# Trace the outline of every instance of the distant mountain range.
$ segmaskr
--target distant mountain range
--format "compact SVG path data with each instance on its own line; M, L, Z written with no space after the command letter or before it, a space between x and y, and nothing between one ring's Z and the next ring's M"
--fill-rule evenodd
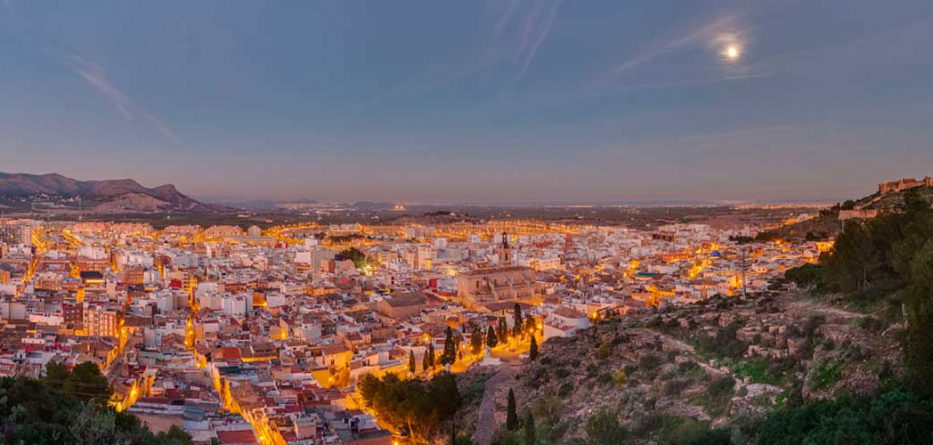
M202 203L179 192L174 185L168 184L152 188L148 188L131 179L97 180L82 181L56 174L44 174L0 173L0 205L11 209L34 208L38 206L68 210L81 210L102 213L169 212L215 212L229 210L227 207Z

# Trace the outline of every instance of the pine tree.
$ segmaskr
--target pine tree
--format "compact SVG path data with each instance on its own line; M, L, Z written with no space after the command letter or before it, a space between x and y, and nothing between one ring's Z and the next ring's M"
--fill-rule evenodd
M487 331L486 340L486 345L491 348L497 347L498 340L494 329L490 326Z
M410 373L414 374L417 370L415 357L413 352L414 351L410 350L409 359L409 367Z
M523 332L523 319L522 314L521 307L519 303L515 303L513 313L513 335L516 337L520 336Z
M533 335L532 334L529 352L529 357L530 361L535 361L538 357L539 351L538 353L538 348L535 336Z
M517 413L516 402L513 390L510 388L508 393L507 408L507 412L506 427L509 431L513 431L517 430L519 426L519 422Z
M535 427L535 421L532 413L528 410L524 423L524 429L525 445L535 445L537 437Z

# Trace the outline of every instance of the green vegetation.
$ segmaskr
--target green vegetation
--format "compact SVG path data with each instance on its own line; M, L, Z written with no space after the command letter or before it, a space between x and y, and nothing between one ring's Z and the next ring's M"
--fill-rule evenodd
M352 261L357 269L362 269L369 265L371 261L364 253L355 247L351 247L340 252L335 255L335 260L339 261L348 260Z
M487 331L486 340L486 345L491 348L494 348L498 343L498 339L495 330L490 326Z
M864 307L887 307L886 314L896 317L906 311L906 332L902 339L909 382L915 390L933 397L933 214L927 197L917 188L904 193L903 203L894 211L888 212L868 221L848 223L836 240L833 250L821 257L819 266L788 270L785 277L801 284L815 284L822 292L840 292L845 302ZM880 326L877 322L868 327Z
M628 431L619 423L617 412L606 410L600 410L592 415L587 419L586 426L587 444L593 445L616 444L623 444L628 436Z
M105 444L146 445L182 445L191 443L190 438L182 429L174 427L166 433L153 434L134 416L124 413L119 413L105 405L111 394L111 390L95 364L83 363L70 372L62 365L50 364L46 377L38 380L19 377L0 379L0 416L3 426L5 444Z
M874 398L844 398L831 401L816 402L800 407L781 410L768 417L760 427L758 444L764 445L831 444L929 444L933 435L933 402L902 390L893 390Z
M388 374L381 379L370 374L363 376L360 381L359 386L361 396L381 417L399 429L407 432L409 436L420 441L427 441L435 437L439 432L441 422L452 420L461 405L461 399L455 377L445 372L428 381L416 379L400 379L393 374Z
M449 326L446 328L444 349L440 357L440 363L443 365L451 365L457 360L457 343L452 330Z
M506 428L510 431L514 431L518 429L519 423L516 405L516 401L514 393L510 387L508 394L507 401L507 409Z
M842 370L838 363L832 363L828 361L821 361L811 368L808 378L811 389L817 390L824 389L833 385L838 381Z
M524 332L523 327L523 322L524 320L522 314L521 307L519 303L515 303L513 310L513 336L518 337Z
M472 354L478 354L482 351L484 339L483 336L483 332L481 328L475 325L470 337L471 349Z

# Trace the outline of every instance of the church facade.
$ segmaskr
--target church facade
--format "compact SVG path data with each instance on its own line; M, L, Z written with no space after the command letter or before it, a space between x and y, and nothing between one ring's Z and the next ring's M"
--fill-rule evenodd
M507 234L503 234L502 243L497 247L498 265L491 267L480 267L464 273L457 277L457 296L460 303L468 308L477 309L486 304L508 301L530 301L535 299L537 295L536 275L534 270L528 267L513 265L512 249Z

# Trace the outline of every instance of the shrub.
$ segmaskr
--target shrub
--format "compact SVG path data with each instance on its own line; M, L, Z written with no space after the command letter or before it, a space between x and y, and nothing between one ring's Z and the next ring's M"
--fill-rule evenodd
M596 352L596 358L600 360L604 360L609 357L611 353L611 349L609 343L605 343L600 345Z
M682 378L678 378L667 382L662 386L662 390L663 394L669 397L675 396L680 394L689 384L688 380Z
M643 371L649 373L657 370L662 364L662 358L656 354L650 353L642 356L639 361L639 368Z
M627 381L627 375L624 370L620 370L612 373L612 381L615 387L620 387L624 385Z
M818 390L831 386L837 382L841 372L841 368L838 364L825 361L819 361L810 371L808 379L811 389Z

